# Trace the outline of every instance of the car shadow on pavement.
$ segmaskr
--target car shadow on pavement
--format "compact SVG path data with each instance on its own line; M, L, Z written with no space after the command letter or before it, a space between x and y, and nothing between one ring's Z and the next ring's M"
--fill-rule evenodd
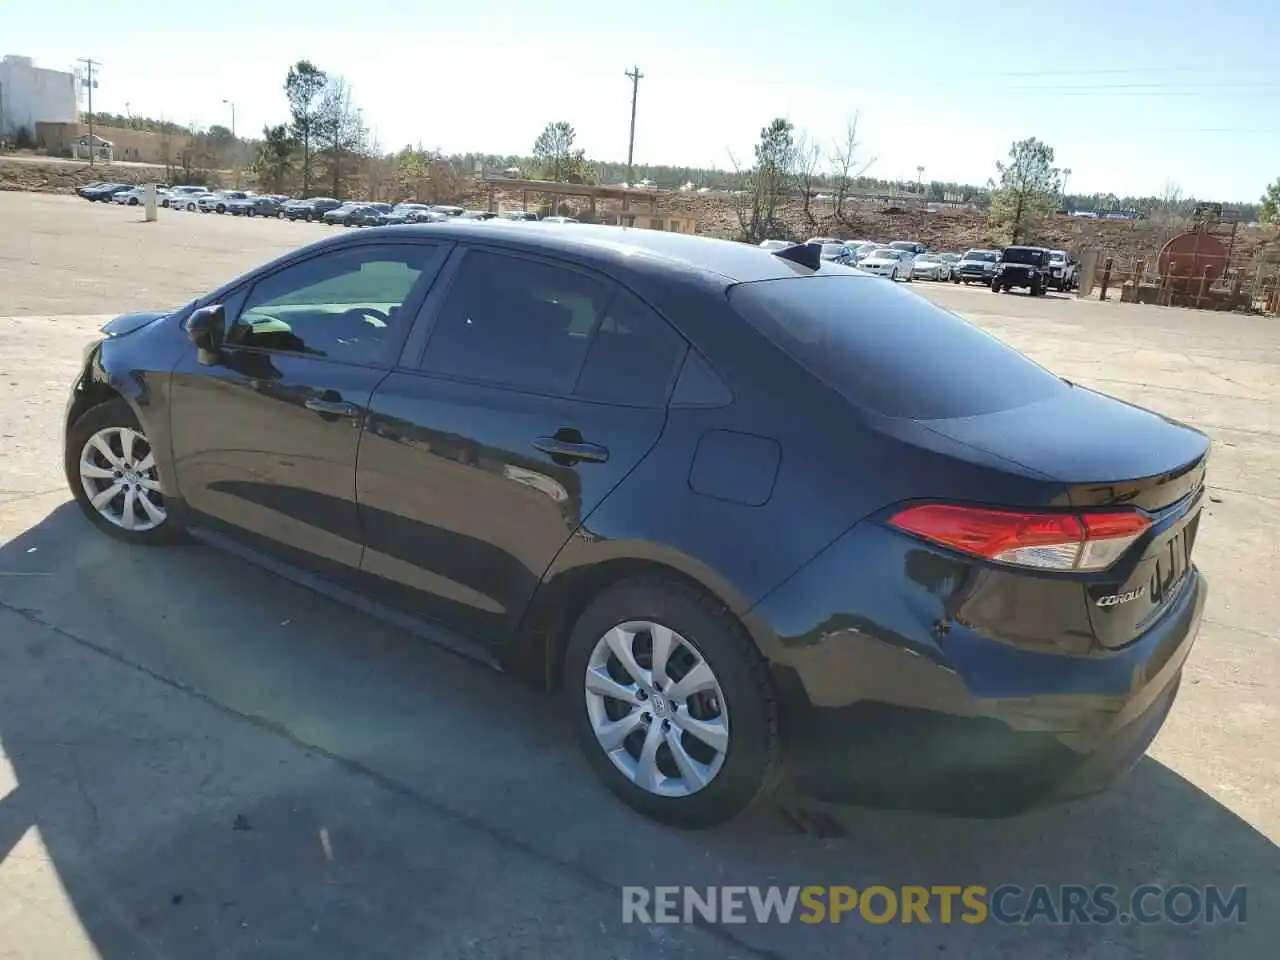
M132 550L102 536L67 502L0 549L0 622L17 625L0 649L0 791L6 755L15 782L0 799L0 898L42 906L20 913L44 924L49 896L39 888L37 837L82 933L102 957L307 956L772 956L983 957L1263 956L1280 931L1264 897L1280 888L1280 850L1265 836L1179 774L1148 758L1108 795L1007 820L956 820L908 813L826 808L786 798L718 830L689 833L658 827L627 810L601 787L578 755L557 703L481 666L203 546ZM879 926L853 916L838 924L744 924L705 929L620 925L622 886L684 885L1015 885L1248 886L1248 924L1016 925L933 922ZM49 932L36 955L70 958Z

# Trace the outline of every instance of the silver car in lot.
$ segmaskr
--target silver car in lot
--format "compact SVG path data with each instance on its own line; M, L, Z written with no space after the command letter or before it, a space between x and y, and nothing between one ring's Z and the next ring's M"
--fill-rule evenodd
M192 185L179 185L171 188L162 204L170 209L193 212L199 209L198 204L199 198L211 194L207 187Z
M937 281L945 281L951 279L951 265L939 255L930 253L924 253L915 257L912 266L912 274L913 278Z

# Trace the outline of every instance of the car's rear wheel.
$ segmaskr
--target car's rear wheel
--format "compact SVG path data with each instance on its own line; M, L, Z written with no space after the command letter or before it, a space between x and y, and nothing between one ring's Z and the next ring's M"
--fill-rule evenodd
M66 447L66 473L76 501L90 521L109 535L128 542L149 545L175 542L183 536L180 525L171 515L163 492L154 450L131 408L123 400L117 399L94 407L82 414L69 429Z
M1035 280L1031 282L1029 289L1029 294L1034 297L1039 297L1045 292L1043 286L1039 280Z
M706 827L732 819L768 793L776 779L780 749L777 705L766 666L739 623L721 606L678 581L639 579L615 585L597 597L580 616L569 640L565 663L565 689L579 743L595 771L623 802L654 820L681 827Z

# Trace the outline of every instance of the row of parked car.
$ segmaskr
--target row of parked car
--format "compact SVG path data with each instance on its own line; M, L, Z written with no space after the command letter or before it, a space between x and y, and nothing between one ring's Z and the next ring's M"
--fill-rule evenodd
M1074 289L1078 282L1078 262L1065 251L1036 247L1012 246L1001 249L971 249L963 254L930 252L925 245L916 241L894 241L887 243L814 236L807 243L821 246L822 260L854 266L864 271L896 281L910 282L919 279L962 284L982 283L998 293L1022 286L1038 297L1051 288L1063 291ZM792 240L768 239L759 244L765 249L781 249L792 245Z
M344 201L329 197L297 199L277 194L260 194L242 190L212 190L202 186L155 184L158 206L178 211L224 214L249 217L259 216L351 227L433 222L457 218L482 220L495 219L578 223L571 217L542 217L530 211L479 211L451 205L434 205L412 202L393 204L380 202ZM79 189L77 194L92 202L108 202L136 206L146 202L146 185L94 183Z

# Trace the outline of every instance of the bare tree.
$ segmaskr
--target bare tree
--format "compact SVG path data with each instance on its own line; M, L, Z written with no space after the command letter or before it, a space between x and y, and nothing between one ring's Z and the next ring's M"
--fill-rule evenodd
M1153 239L1157 250L1161 248L1176 235L1186 230L1190 223L1195 203L1193 199L1185 197L1180 186L1173 182L1167 182L1162 194L1151 208L1148 216L1154 235Z
M841 221L844 217L844 205L852 191L853 186L875 162L876 158L872 157L864 161L859 158L859 149L862 145L858 139L858 129L860 114L855 111L847 120L842 137L836 140L832 153L832 173L835 217Z
M811 212L811 203L816 185L819 181L819 173L822 160L822 151L818 144L806 133L802 132L795 143L793 160L794 166L794 178L802 193L803 212L811 225L816 220Z
M360 159L366 151L368 132L360 112L354 105L349 87L341 77L331 77L323 93L316 116L317 141L326 152L332 181L333 197L341 199L343 185L349 176L358 173Z

